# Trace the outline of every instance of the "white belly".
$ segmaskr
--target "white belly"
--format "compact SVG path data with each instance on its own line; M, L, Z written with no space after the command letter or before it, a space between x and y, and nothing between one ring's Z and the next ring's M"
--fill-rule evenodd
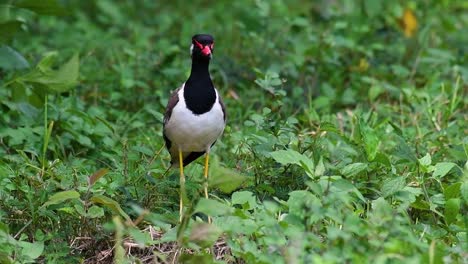
M222 133L225 127L223 110L218 102L218 95L216 92L216 103L210 111L204 114L198 115L194 115L191 111L186 108L186 104L183 100L183 88L179 92L179 101L172 111L171 117L165 127L165 131L166 135L175 148L182 150L184 152L200 152L209 150L210 146L217 140Z

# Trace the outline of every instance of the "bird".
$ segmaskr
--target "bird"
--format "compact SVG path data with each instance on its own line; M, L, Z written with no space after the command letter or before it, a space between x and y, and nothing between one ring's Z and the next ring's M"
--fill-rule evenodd
M205 180L204 187L204 192L205 198L208 198L208 177L209 157L211 148L223 133L226 123L226 110L222 98L213 83L209 71L210 62L213 56L214 46L214 39L212 35L206 34L197 34L192 37L190 49L191 61L191 71L187 80L177 89L172 93L168 101L163 121L163 136L167 150L169 151L171 158L171 168L179 168L180 182L179 221L182 221L183 213L183 197L185 197L185 182L184 167L205 154L204 175ZM211 223L211 217L207 218Z

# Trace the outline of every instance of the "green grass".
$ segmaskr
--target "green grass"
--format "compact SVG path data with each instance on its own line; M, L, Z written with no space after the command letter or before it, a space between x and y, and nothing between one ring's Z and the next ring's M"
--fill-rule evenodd
M29 5L35 1L0 1L0 263L139 262L230 263L466 263L468 259L467 209L468 195L468 38L468 5L460 1L281 1L172 1L164 4L151 1L63 1ZM211 74L228 107L228 126L214 149L210 177L210 199L203 199L203 165L201 161L187 167L188 208L182 223L178 223L178 176L176 170L163 177L170 160L161 135L163 113L169 94L185 80L190 70L189 46L191 35L203 32L214 34L216 42ZM215 224L209 225L197 216L212 215Z

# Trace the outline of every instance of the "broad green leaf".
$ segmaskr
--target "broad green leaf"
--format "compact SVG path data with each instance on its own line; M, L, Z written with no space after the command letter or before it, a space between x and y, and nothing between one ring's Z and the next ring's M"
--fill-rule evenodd
M79 72L79 58L77 53L71 59L59 68L55 75L55 79L50 83L55 85L48 85L49 88L57 92L63 92L67 90L73 86L78 82Z
M5 233L9 233L9 228L5 223L1 222L0 223L0 234L1 232Z
M15 79L16 82L33 84L36 89L40 88L44 88L49 91L54 92L65 92L77 84L79 75L79 56L76 54L68 61L57 70L51 69L57 57L57 52L48 52L45 56L38 64L35 68L28 73Z
M104 212L103 208L99 207L100 206L92 205L88 210L87 216L91 218L96 218L104 216Z
M18 31L20 30L22 23L21 21L13 20L12 20L0 23L0 44L5 43L12 39L14 35ZM1 57L0 57L1 60L3 58ZM3 64L3 63L4 62L0 63Z
M239 188L247 179L245 176L231 169L221 166L218 159L216 157L210 165L209 184L209 188L217 188L225 193L230 193L235 190Z
M41 256L44 250L44 243L42 242L36 242L32 243L24 241L19 241L21 242L18 242L21 249L22 254L23 254L27 256L31 259L33 260L36 259Z
M203 248L207 248L212 246L217 240L222 232L223 231L216 226L216 225L205 223L196 223L192 226L189 241L194 243L198 245Z
M0 263L5 264L13 264L15 263L12 258L7 255L5 255L1 253L0 254Z
M198 212L204 213L210 216L215 216L228 214L233 211L233 208L232 208L225 204L218 201L209 199L201 198L198 202L195 209L195 213Z
M380 152L378 152L375 157L374 162L376 162L380 163L384 165L388 168L390 169L392 166L389 156L387 154Z
M66 13L64 8L59 4L57 0L43 0L39 1L35 0L21 0L14 3L14 5L21 8L28 9L38 14L45 15L63 15Z
M231 201L233 205L237 204L242 205L243 208L249 210L257 207L256 197L254 196L252 192L246 191L239 191L232 194L232 196Z
M338 179L332 183L332 186L340 191L345 192L350 192L355 194L361 201L366 202L366 200L361 193L350 181L343 179Z
M118 203L114 200L106 196L102 195L96 195L92 197L91 197L90 201L97 204L101 204L107 207L113 211L115 212L113 213L119 214L126 219L126 220L131 222L131 218L126 214Z
M14 70L28 68L29 64L25 58L15 50L8 46L3 45L1 46L0 47L0 68L2 68L6 70ZM1 28L0 31L1 33Z
M444 189L444 195L446 200L448 200L454 198L460 198L460 192L462 184L461 182L457 182L445 188Z
M372 202L372 206L371 215L374 220L380 223L386 219L388 218L392 218L392 212L393 210L390 204L382 197L381 197L373 201Z
M321 204L320 200L314 195L311 192L303 190L299 190L297 191L293 191L289 193L289 198L287 202L289 208L289 212L294 215L301 216L305 213L304 209L307 207L312 207L310 206L315 205L320 206Z
M431 156L428 152L424 157L420 158L419 161L420 165L426 167L432 164L432 161Z
M447 200L445 206L445 210L444 214L446 223L449 225L457 220L456 219L456 218L459 213L460 209L460 199L458 198L454 198Z
M128 229L128 232L130 235L135 241L137 243L141 246L144 246L151 245L153 241L149 232L144 232L136 228L132 227Z
M75 203L73 206L75 211L82 216L87 216L87 214L84 207L83 203Z
M367 164L365 163L352 163L354 164L350 164L341 169L341 174L347 177L352 177L362 172L367 169Z
M295 164L301 166L309 176L310 177L314 177L314 168L315 168L313 160L303 154L291 149L287 149L289 150L281 150L270 153L270 154L273 158L274 159L281 164L285 165L290 164Z
M435 168L432 177L437 178L441 178L448 174L448 173L452 168L456 166L456 164L452 162L440 162L435 165Z
M405 177L401 177L400 175L400 177L390 178L388 179L383 183L381 191L382 191L382 195L383 197L387 197L394 194L399 191L400 191L404 189L406 185L406 181Z
M176 226L171 229L167 230L160 239L161 242L172 242L177 241L177 235L179 227L180 226Z
M417 159L413 149L408 144L405 139L401 137L397 137L397 146L396 144L394 155L402 160L408 161L411 162L418 162L418 159Z
M468 181L465 180L462 184L460 188L460 192L463 199L467 204L468 202Z
M325 166L323 162L323 156L320 156L319 162L317 164L315 168L315 176L320 177L318 176L323 176L325 172Z
M281 150L270 153L270 154L277 162L282 164L284 165L291 164L295 164L300 165L300 161L301 161L308 158L304 156L304 155L294 150L289 149L287 150Z
M154 155L154 152L149 148L145 146L133 146L131 149L134 151L136 151L143 154L147 156L151 156Z
M369 100L372 102L381 94L386 91L385 90L382 86L378 85L374 85L369 89L368 94Z
M418 200L414 202L411 205L412 208L414 208L422 210L430 210L430 206L428 202L424 200Z
M63 203L64 202L67 200L74 199L79 199L80 195L77 191L71 190L67 190L69 191L64 191L56 193L49 198L48 201L43 204L42 207L46 207L50 205Z

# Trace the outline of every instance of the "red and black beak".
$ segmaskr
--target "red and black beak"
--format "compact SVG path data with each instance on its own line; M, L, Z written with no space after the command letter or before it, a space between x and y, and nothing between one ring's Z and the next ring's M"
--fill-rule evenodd
M197 40L193 39L194 44L200 49L202 54L206 56L210 56L212 54L213 46L214 48L214 43L210 44L204 45L198 42Z

